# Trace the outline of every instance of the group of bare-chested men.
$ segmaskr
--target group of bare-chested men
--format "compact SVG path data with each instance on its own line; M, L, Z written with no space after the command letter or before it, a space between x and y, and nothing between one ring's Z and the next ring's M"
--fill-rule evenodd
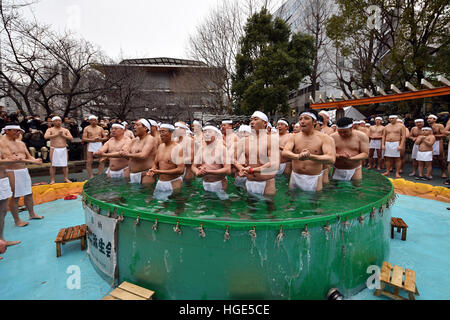
M289 133L289 123L281 118L277 123L276 130L270 130L268 117L258 110L250 117L250 126L242 125L235 134L231 120L223 120L220 129L213 125L204 126L196 120L192 125L192 132L185 122L158 125L154 120L139 119L134 125L134 134L126 128L126 123L112 125L109 138L98 124L95 116L89 117L90 125L84 129L83 139L88 145L87 167L89 176L93 177L92 162L95 157L100 159L99 174L103 171L104 163L109 160L107 175L110 179L125 179L131 183L147 185L155 184L154 195L164 199L181 188L183 183L198 177L202 179L204 191L224 193L228 186L227 175L234 175L235 185L244 187L249 193L268 196L276 194L275 179L276 175L284 175L290 179L289 188L313 192L320 191L329 180L329 174L333 165L332 179L347 181L361 180L364 161L369 158L369 167L375 167L375 154L379 170L384 156L386 167L385 175L389 175L395 161L396 177L400 177L403 156L407 137L416 143L413 151L414 171L418 170L421 177L423 168L420 164L434 152L443 155L442 144L443 138L450 134L450 120L445 127L435 123L436 117L431 114L427 121L432 128L423 128L424 120L416 119L416 126L409 132L396 116L390 116L388 126L382 126L382 118L376 118L376 125L368 127L365 123L356 123L350 118L340 118L334 127L329 127L329 114L322 110L318 115L315 111L303 112L295 126L293 133ZM17 226L28 224L19 219L16 201L23 195L31 219L42 219L33 212L30 178L25 163L41 163L41 159L34 159L20 140L21 127L13 125L4 128L5 134L0 140L0 249L19 242L3 240L3 225L9 198L13 199L9 205ZM51 140L51 152L56 163L65 164L67 153L65 149L66 140L71 140L70 133L61 127L60 120L55 116L54 127L46 131L46 138Z

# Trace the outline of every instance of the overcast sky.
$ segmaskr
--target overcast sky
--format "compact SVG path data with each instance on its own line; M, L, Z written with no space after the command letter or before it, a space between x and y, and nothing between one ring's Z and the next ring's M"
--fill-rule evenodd
M118 60L121 56L128 58L162 57L187 58L186 49L188 36L194 32L196 27L207 15L210 9L214 7L218 0L128 0L124 1L114 0L41 0L26 10L29 16L32 10L38 21L51 25L56 30L63 30L67 28L77 32L80 36L93 43L99 45L109 57Z

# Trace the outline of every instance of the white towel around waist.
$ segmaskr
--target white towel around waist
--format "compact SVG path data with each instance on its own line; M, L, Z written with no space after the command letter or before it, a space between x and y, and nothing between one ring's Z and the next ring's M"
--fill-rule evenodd
M88 152L96 152L100 150L102 146L102 142L92 142L88 144Z
M334 166L333 173L333 178L334 180L345 181L351 181L356 171L362 167L360 165L359 167L352 169L339 169L335 167Z
M52 156L51 163L52 167L67 167L68 163L67 152L67 148L65 147L63 148L52 148L53 151Z
M12 195L11 187L9 182L9 178L7 177L0 179L0 200L4 200L9 199Z
M289 187L291 189L299 188L303 191L307 191L314 192L317 190L317 187L319 179L322 175L322 173L318 175L309 175L299 174L292 171L291 176Z
M433 151L429 151L421 152L423 151L418 151L417 154L416 161L421 161L428 162L433 161Z
M32 194L32 185L31 178L30 176L27 168L23 169L11 170L8 169L4 171L9 172L13 172L14 174L14 186L15 184L14 193L14 197L17 198L27 195Z
M207 182L203 181L203 187L205 191L212 192L221 192L223 191L222 186L222 181L224 180L219 180L221 181L211 182Z
M400 157L400 152L398 149L400 143L397 141L393 142L385 142L385 157L398 158Z
M381 144L382 140L380 139L371 139L369 145L369 149L381 149Z
M433 150L432 152L433 156L438 155L440 155L440 142L438 139L433 145Z

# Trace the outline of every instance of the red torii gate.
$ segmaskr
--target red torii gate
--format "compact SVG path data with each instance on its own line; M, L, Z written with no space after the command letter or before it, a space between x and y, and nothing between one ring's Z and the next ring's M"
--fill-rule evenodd
M313 103L310 105L311 109L326 109L335 108L339 110L349 106L356 106L388 102L401 101L446 95L450 95L450 82L446 79L442 77L438 77L438 80L446 86L435 88L426 81L423 78L421 84L429 88L428 89L418 90L409 83L406 83L406 87L410 88L413 91L405 92L400 92L394 85L390 88L398 93L392 94L386 94L383 90L379 89L377 90L383 95L377 96L373 96L365 89L365 93L368 97L361 98L357 97L355 93L352 94L358 98L350 100L339 100L337 101L332 98L328 102L316 103L310 98Z

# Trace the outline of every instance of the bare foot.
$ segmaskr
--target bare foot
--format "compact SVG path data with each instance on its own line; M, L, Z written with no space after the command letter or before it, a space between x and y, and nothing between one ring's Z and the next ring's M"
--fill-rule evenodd
M66 182L64 183L71 183L73 182L68 179L63 180Z
M390 172L388 171L384 173L381 174L385 176L391 175L390 174Z
M0 260L4 260L3 259L0 255Z
M395 176L398 180L399 179L402 178L397 172Z
M51 181L50 184L51 185L55 184L55 181Z
M15 225L18 227L23 227L28 225L30 223L20 220L16 222L15 221Z
M29 220L33 220L34 219L39 220L45 218L42 216L37 216L35 213L34 215L30 215Z
M8 247L9 246L13 246L21 243L21 241L6 241Z

